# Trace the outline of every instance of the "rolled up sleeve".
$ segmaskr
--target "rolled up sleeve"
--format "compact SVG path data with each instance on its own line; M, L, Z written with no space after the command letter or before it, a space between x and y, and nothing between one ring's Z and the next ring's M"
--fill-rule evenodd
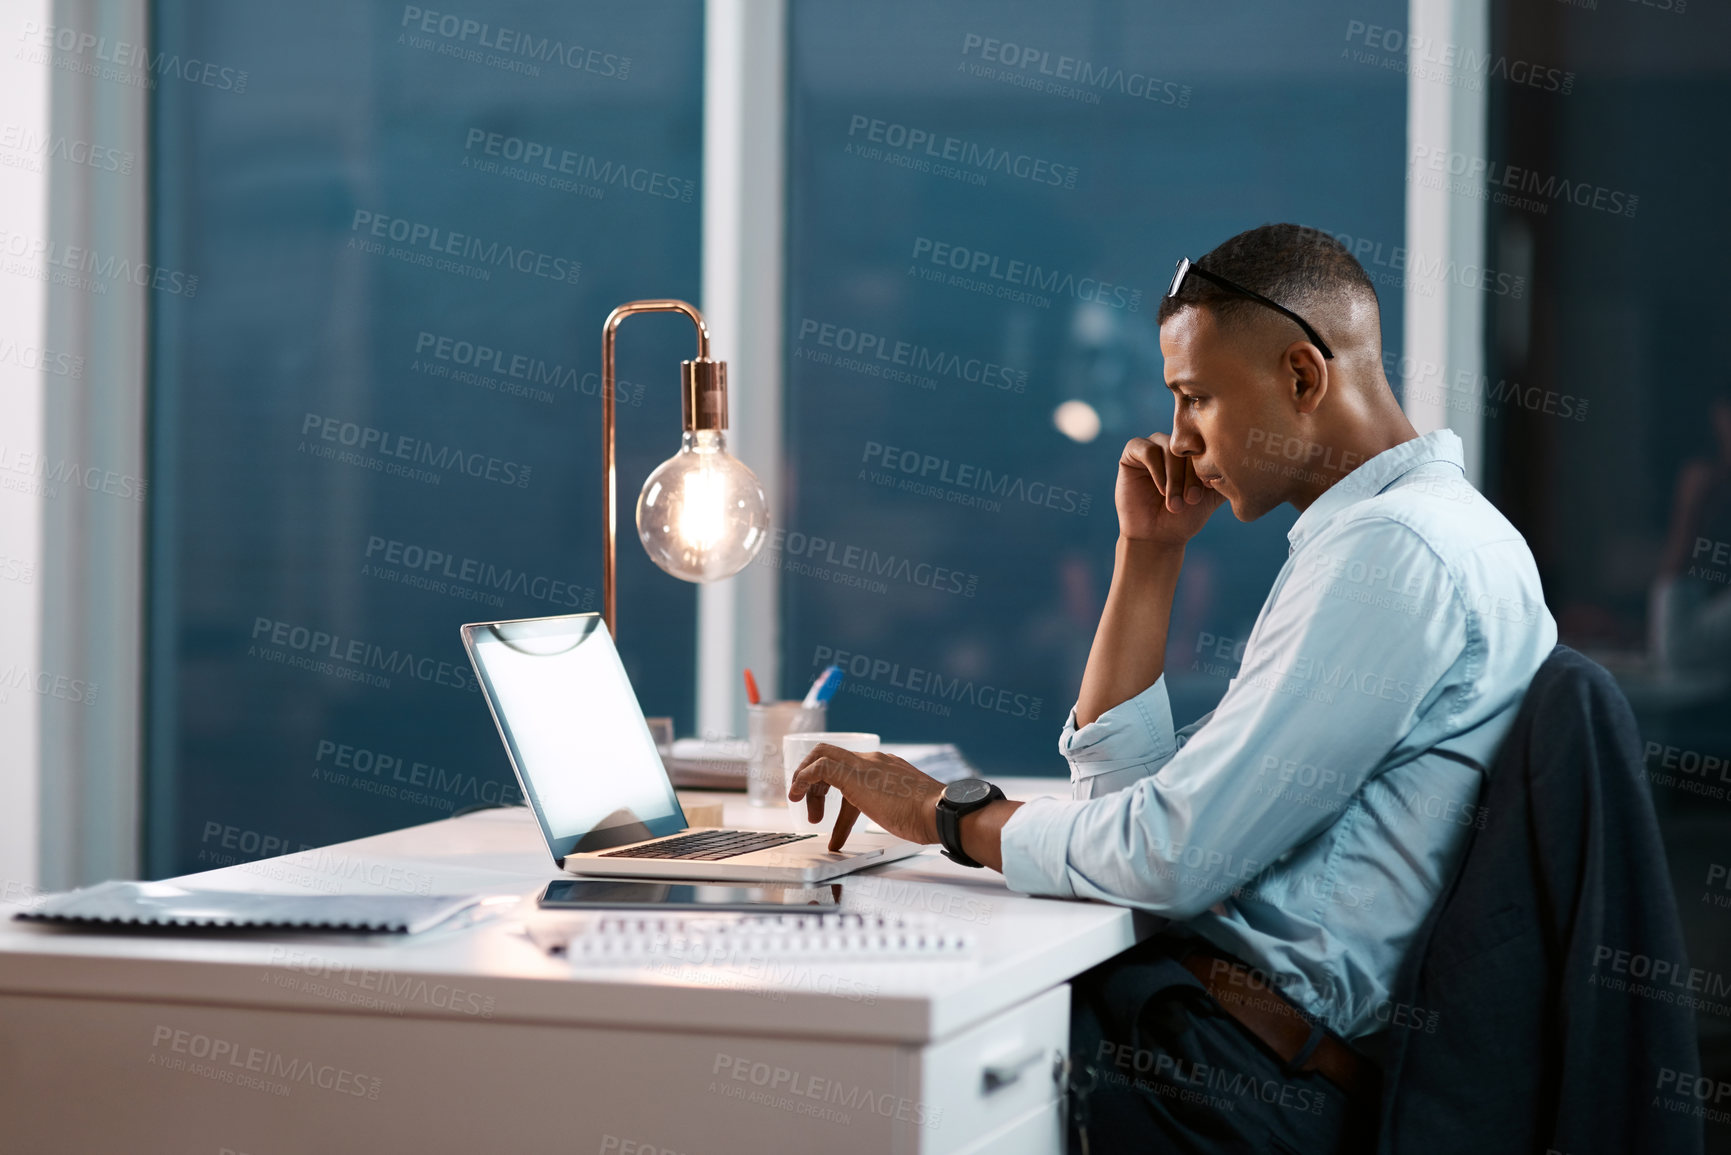
M1079 728L1075 724L1075 710L1070 712L1059 740L1059 751L1069 764L1073 798L1096 798L1125 788L1158 769L1179 749L1163 674L1153 685L1135 697L1106 711L1092 722Z
M1109 709L1085 726L1076 727L1074 708L1070 711L1059 739L1059 751L1069 765L1073 800L1087 800L1117 793L1156 772L1180 749L1181 739L1173 724L1164 674L1154 684L1135 697ZM1019 808L1000 833L1006 884L1019 892L1074 897L1062 864L1077 808L1054 799L1038 799ZM1200 722L1186 728L1186 737Z

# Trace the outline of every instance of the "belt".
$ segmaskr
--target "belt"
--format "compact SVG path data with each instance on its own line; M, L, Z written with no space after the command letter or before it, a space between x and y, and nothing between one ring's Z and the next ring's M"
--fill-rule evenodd
M1180 961L1201 982L1218 1005L1289 1066L1303 1052L1316 1027L1294 1004L1266 986L1266 980L1241 963L1196 949ZM1327 1030L1298 1069L1318 1072L1353 1098L1376 1089L1379 1075L1371 1062Z

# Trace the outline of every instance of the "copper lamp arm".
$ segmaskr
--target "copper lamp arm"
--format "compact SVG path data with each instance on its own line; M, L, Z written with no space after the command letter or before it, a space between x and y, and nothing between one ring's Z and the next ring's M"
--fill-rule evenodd
M615 407L615 337L618 326L627 317L638 313L677 312L689 318L697 329L697 364L709 365L709 333L703 317L693 305L677 299L644 299L625 303L614 309L604 323L603 335L602 400L604 492L605 507L603 620L616 641L616 528ZM687 428L692 428L693 386L688 374L684 400ZM721 395L721 422L725 425L725 391ZM725 381L724 367L718 366L722 388Z

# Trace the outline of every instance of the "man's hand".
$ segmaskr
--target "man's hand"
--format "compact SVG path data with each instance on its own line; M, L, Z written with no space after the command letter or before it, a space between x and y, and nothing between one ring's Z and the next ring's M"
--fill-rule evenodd
M828 849L839 852L860 813L866 814L892 835L917 844L939 842L935 817L937 801L945 786L897 756L881 752L858 753L825 743L815 746L792 775L788 797L790 801L806 800L808 819L815 824L823 819L825 798L832 786L840 793L842 799Z
M1086 667L1075 710L1077 727L1093 722L1107 710L1143 692L1162 676L1172 605L1186 546L1225 499L1218 491L1202 485L1189 458L1172 452L1168 435L1157 433L1128 442L1121 455L1115 489L1120 529L1111 584Z
M1195 535L1225 498L1218 492L1201 484L1190 459L1171 452L1169 435L1157 432L1146 438L1135 438L1127 443L1121 456L1114 495L1122 538L1181 548Z

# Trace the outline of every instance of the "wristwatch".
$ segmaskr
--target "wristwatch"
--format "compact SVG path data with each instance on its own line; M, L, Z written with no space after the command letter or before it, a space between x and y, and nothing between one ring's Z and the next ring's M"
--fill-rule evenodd
M939 799L936 808L936 825L943 854L962 866L980 868L984 865L969 857L962 848L960 826L962 817L996 800L1005 799L1005 793L995 785L978 778L957 780L947 785Z

